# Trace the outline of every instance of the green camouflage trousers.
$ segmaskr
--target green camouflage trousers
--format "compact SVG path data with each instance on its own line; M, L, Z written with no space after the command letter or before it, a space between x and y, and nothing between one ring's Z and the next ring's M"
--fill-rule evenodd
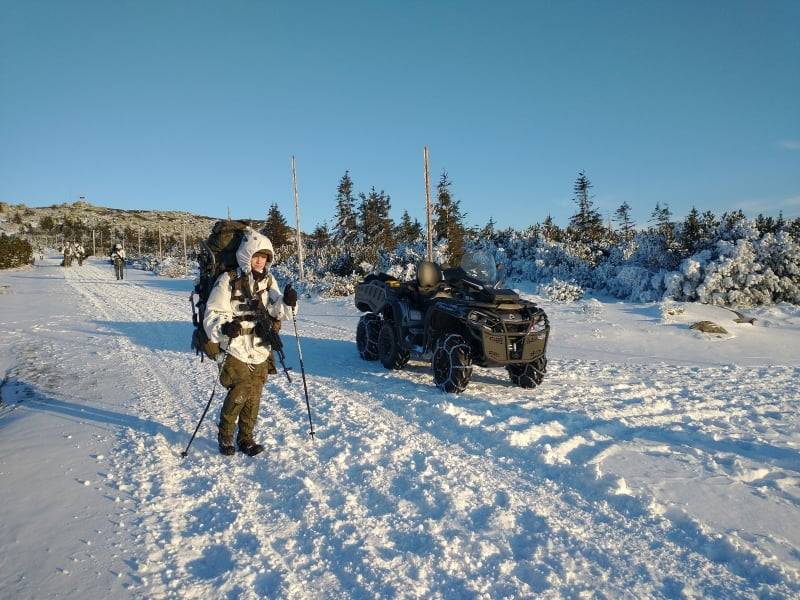
M238 429L237 442L253 440L253 431L257 421L262 391L267 378L269 360L256 365L247 364L229 355L225 359L220 374L220 382L228 391L220 413L219 430L221 437L231 441L238 421Z

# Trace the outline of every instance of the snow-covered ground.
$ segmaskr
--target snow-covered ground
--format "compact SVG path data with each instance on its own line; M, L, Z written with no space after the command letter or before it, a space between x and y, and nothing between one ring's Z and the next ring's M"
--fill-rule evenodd
M800 309L789 305L752 310L756 325L735 324L729 311L709 306L622 303L600 298L563 306L544 302L553 326L545 384L532 391L513 387L502 370L478 370L464 395L447 395L432 387L428 365L416 363L397 373L358 358L353 339L358 314L349 299L303 302L298 320L318 437L310 441L291 325L283 329L289 362L298 376L292 384L275 375L265 390L258 433L268 450L258 458L219 456L214 425L219 398L185 461L179 457L215 383L215 366L190 354L189 283L131 270L127 281L116 282L110 265L97 261L63 270L54 258L33 269L0 272L0 395L0 597L306 598L733 597L788 597L800 595ZM721 323L730 334L714 337L689 330L687 324L704 318Z

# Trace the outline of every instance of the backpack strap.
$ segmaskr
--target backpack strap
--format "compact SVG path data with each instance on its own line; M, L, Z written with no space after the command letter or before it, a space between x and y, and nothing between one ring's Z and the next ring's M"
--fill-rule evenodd
M228 271L230 282L231 302L238 302L242 304L252 303L256 299L249 285L249 277L244 274L240 275L238 271ZM269 304L269 292L273 283L273 277L270 272L267 277L267 287L261 292L266 294L265 304Z
M232 300L236 297L235 293L238 291L242 296L245 294L246 290L243 284L244 275L240 277L237 270L230 270L226 272L229 277L229 284L231 295Z

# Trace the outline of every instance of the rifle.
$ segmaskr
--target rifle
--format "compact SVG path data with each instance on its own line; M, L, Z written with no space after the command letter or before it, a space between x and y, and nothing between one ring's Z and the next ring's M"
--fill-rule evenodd
M277 355L281 366L289 382L293 382L288 371L292 368L285 366L285 354L283 348L283 343L275 327L276 320L269 313L262 300L258 300L255 306L256 322L253 333L259 337L264 345L269 345Z

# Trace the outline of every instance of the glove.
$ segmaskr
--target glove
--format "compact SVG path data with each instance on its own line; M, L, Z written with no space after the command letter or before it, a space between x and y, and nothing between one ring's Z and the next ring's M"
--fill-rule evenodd
M296 290L290 285L292 284L287 284L283 292L283 302L287 305L293 308L297 307L297 302L298 296Z
M262 341L261 345L268 345L270 337L269 332L267 328L262 321L256 323L254 330L254 334Z
M220 331L226 336L231 339L232 339L242 334L242 325L237 321L225 322L221 327Z

